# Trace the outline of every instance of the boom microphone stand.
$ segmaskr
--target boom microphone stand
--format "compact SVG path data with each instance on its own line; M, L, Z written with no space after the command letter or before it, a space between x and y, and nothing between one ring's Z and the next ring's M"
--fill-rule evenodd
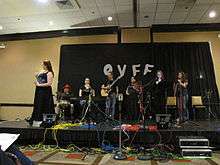
M80 121L80 122L84 120L89 110L90 111L91 111L91 107L94 106L95 106L96 109L105 116L106 119L107 117L107 120L112 120L108 115L99 108L97 104L93 101L92 96L92 91L89 95L89 98L86 104L87 104L87 107L84 109L86 109L84 114L81 120Z
M123 99L123 94L118 94L119 108L119 151L115 154L113 158L117 160L123 160L127 158L127 157L124 153L123 155L122 148L122 142L121 140L122 136L121 138L122 134L122 130L121 125L122 125L121 116L122 103Z
M140 95L139 100L140 106L140 110L142 114L143 129L145 130L146 126L146 120L145 116L146 114L146 110L149 111L151 111L151 97L152 97L150 92L149 92L152 88L153 87L153 83L155 80L156 79L152 79L152 80L147 83L148 84L140 85L140 93L139 91ZM147 100L144 100L144 91L147 91ZM144 106L145 101L147 104Z
M85 118L89 110L91 110L92 94L90 91L89 96L89 97L86 109L84 114L81 120L79 121L83 121Z
M214 113L212 112L211 107L211 99L212 91L211 90L207 90L206 93L206 95L208 103L208 117L210 121L211 114L214 118L215 120L216 118L216 117Z

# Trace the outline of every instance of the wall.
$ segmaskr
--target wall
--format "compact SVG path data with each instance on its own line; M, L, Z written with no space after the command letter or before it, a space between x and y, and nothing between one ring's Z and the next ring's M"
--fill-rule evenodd
M102 43L117 43L117 35L100 35L98 36L68 37L64 37L44 39L17 41L6 42L6 49L0 49L0 78L1 76L0 85L0 103L33 103L34 91L35 88L34 83L34 74L41 69L41 64L42 60L46 59L50 59L54 68L55 76L53 90L55 93L57 88L58 72L59 64L60 46L63 44L79 44ZM31 115L32 108L17 107L4 107L0 106L0 120L14 120L18 118L23 119Z
M59 64L59 60L60 46L63 44L79 44L102 43L117 43L117 35L101 35L97 36L66 37L43 39L17 41L6 42L6 49L0 49L0 62L1 60L0 69L0 103L4 102L19 103L32 103L34 94L34 73L38 71L41 65L41 61L46 58L51 60L54 68L55 74L55 79L53 87L53 91L56 91L57 87L58 72ZM219 32L182 32L180 33L156 33L153 37L155 42L199 42L203 41L211 43L211 47L215 70L216 77L217 81L218 89L220 89L220 65L218 65L220 62L220 39L217 37ZM131 28L122 30L122 42L127 43L150 42L150 36L149 29L145 28L132 29ZM0 119L5 120L14 120L17 118L23 119L31 114L33 108L13 107L0 107Z

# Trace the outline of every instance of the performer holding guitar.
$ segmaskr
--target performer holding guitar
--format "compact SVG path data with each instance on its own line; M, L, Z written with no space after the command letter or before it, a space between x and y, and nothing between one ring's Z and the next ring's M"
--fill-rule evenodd
M114 119L115 112L116 96L117 88L115 84L119 78L118 77L115 81L113 78L113 73L111 72L109 72L107 76L107 80L106 80L105 84L102 85L101 94L103 96L107 96L106 99L106 109L105 113L111 118Z

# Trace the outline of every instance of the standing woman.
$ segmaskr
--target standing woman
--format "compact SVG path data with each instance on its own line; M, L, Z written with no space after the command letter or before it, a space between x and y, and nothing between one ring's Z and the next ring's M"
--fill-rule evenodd
M162 71L160 70L159 69L156 73L155 79L152 89L152 94L153 100L152 98L153 113L154 119L156 115L157 114L164 114L165 112L166 93L166 83L164 75Z
M183 72L178 72L176 80L174 83L174 95L176 98L177 109L178 111L177 125L186 121L189 120L189 116L188 103L189 99L188 92L187 86L188 88L188 80L186 74Z
M43 114L54 114L55 112L54 107L54 103L52 93L52 87L51 87L53 82L54 74L51 63L49 60L44 60L42 64L43 70L36 74L36 79L35 83L36 87L35 93L34 104L33 112L30 121L42 121L43 117Z
M127 114L128 115L127 118L132 122L136 122L140 120L141 118L140 107L139 102L140 104L140 85L138 81L133 77L132 76L131 81L129 85L126 90L127 100L127 111L128 109Z

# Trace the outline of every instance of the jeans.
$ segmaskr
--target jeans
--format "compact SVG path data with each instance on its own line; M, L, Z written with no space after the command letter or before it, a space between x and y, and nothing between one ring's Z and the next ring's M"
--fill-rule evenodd
M18 160L20 161L22 165L33 165L33 162L27 157L17 148L13 145L11 146L7 149L7 152L9 152L17 156Z
M15 163L9 158L5 152L0 149L0 164L3 165L15 165Z
M111 93L107 96L106 101L106 108L105 112L108 116L109 117L113 119L114 119L115 111L116 98L116 94L115 93Z

